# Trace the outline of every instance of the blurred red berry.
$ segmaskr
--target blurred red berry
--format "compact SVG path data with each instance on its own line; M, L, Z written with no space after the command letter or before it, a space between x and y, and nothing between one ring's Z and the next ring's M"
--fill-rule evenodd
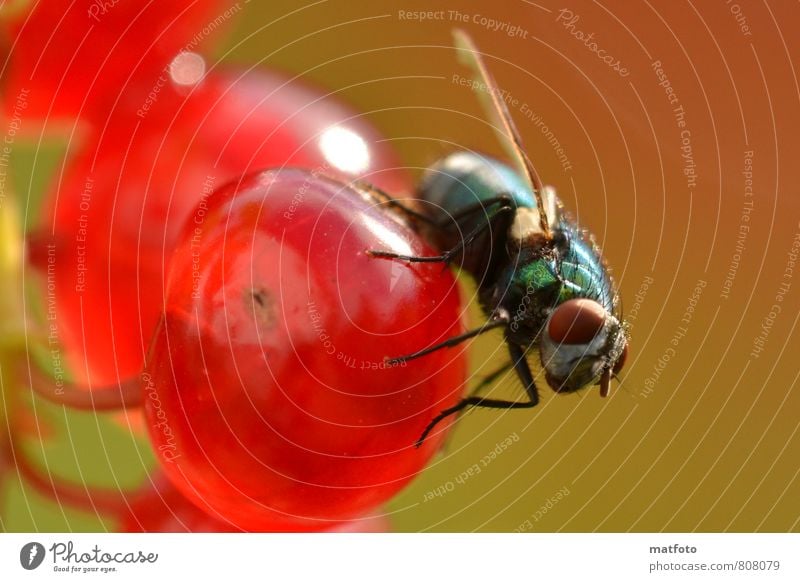
M30 2L30 7L0 19L0 33L8 38L10 60L4 73L7 108L13 105L12 101L24 90L28 107L25 115L36 118L57 118L71 121L75 118L103 118L113 104L133 83L142 82L154 85L176 55L183 50L200 51L231 22L238 10L233 3L221 0L165 0L153 1L131 0L41 0Z
M359 189L295 169L251 175L245 182L224 187L196 208L172 260L164 318L150 348L144 386L145 408L153 446L164 470L181 491L202 507L210 507L240 528L258 530L315 530L326 520L347 520L368 512L394 495L420 471L442 442L443 431L436 432L418 449L413 445L434 415L459 401L466 370L464 350L442 350L403 366L387 367L385 358L408 353L461 332L458 290L453 274L436 264L408 265L367 255L368 248L414 255L436 254L402 219Z
M54 278L58 333L77 382L104 385L140 373L145 350L162 309L163 279L179 229L202 197L228 181L262 168L289 165L311 168L347 179L361 176L392 191L409 190L408 181L391 152L374 129L350 109L303 84L270 73L252 72L243 76L231 72L206 76L188 92L170 81L152 101L145 90L129 93L103 126L93 130L80 154L69 160L63 178L55 184L46 201L39 236L32 240L31 256L43 269L49 266Z

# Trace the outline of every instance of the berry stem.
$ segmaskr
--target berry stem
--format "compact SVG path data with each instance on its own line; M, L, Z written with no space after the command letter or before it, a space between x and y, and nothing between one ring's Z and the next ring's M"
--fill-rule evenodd
M52 380L39 371L31 371L31 388L38 395L52 403L60 404L72 409L94 411L115 411L134 408L143 404L141 383L138 376L122 380L119 384L105 386L84 388L73 384L65 383L58 387L54 386Z

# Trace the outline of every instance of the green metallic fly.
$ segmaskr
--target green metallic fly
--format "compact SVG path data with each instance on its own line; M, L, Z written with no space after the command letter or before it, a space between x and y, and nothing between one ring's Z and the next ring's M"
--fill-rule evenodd
M589 385L599 384L602 397L608 395L610 379L622 369L627 353L628 333L619 311L619 297L596 244L565 212L553 189L544 186L523 148L522 141L496 85L475 45L464 32L454 31L456 47L477 78L489 89L486 93L492 123L517 166L517 170L489 157L466 151L454 152L427 169L418 191L422 210L411 209L395 201L390 201L417 220L423 233L443 254L429 257L408 256L382 251L369 251L374 256L410 262L435 262L458 264L477 281L480 302L488 320L480 327L414 353L387 359L392 365L419 358L440 349L451 347L495 328L503 329L510 357L509 362L483 380L478 389L488 385L513 368L525 389L528 401L504 401L472 395L440 413L429 424L416 443L419 447L433 428L442 420L469 407L501 409L531 408L539 403L539 394L526 355L532 350L538 350L547 383L557 393L570 393Z

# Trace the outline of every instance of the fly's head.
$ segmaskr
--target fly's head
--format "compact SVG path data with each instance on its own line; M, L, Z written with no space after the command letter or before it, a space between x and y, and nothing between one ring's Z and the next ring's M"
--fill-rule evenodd
M607 396L611 378L617 375L624 365L627 354L628 333L625 324L595 300L580 298L566 301L555 308L549 316L539 342L540 354L547 382L556 393L574 392L588 385L599 384L601 396Z

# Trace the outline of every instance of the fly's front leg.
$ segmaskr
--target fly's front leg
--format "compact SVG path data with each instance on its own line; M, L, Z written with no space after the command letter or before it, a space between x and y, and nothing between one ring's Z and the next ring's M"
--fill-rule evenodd
M480 212L487 213L487 210L494 206L515 208L515 204L510 194L504 193L495 197L478 201L468 205L455 213L448 215L438 220L432 222L440 228L444 228L458 224L462 220Z
M360 181L354 181L355 184L369 191L377 197L383 199L390 207L395 208L408 215L429 225L438 226L438 223L425 214L420 212L406 204L395 198L391 195L371 184Z
M410 354L387 359L386 363L393 366L415 359L419 358L444 348L448 348L453 347L469 339L499 327L505 327L509 324L507 319L496 319L488 322L479 328L474 329L448 339L435 345Z

